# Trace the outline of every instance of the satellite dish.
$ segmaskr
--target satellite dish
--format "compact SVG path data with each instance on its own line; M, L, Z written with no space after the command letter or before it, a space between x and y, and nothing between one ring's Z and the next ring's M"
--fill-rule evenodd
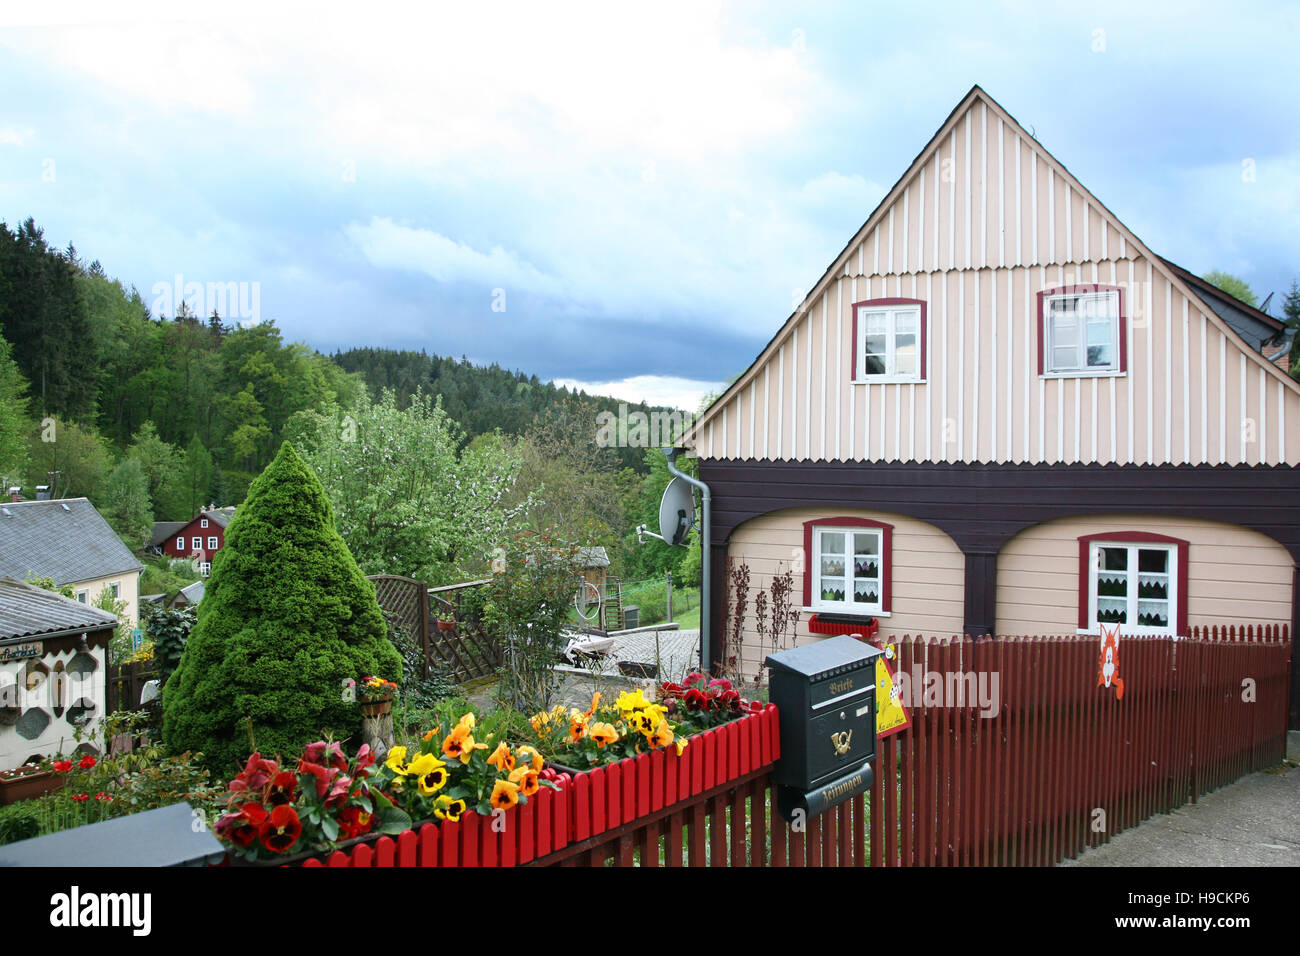
M670 545L679 546L684 544L688 532L695 524L695 508L693 487L679 477L674 477L667 486L663 495L659 511L659 526L662 539Z

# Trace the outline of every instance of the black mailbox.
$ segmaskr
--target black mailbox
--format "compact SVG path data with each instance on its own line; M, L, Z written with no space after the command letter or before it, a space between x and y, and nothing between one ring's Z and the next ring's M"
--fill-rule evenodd
M778 706L782 756L774 772L774 782L780 786L778 805L788 820L794 808L802 808L806 815L815 815L868 789L874 780L871 765L876 753L876 717L875 686L876 660L883 652L851 637L840 636L770 655L766 660L770 676L770 701Z

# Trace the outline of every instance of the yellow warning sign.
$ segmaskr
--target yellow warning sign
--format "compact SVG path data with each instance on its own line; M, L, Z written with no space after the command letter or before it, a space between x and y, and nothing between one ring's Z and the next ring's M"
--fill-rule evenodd
M877 737L884 737L901 731L910 727L910 716L902 701L901 688L886 658L882 655L876 659L876 729Z

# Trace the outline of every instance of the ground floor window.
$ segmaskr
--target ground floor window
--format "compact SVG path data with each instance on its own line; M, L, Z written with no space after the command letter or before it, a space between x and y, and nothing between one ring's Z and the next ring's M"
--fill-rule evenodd
M889 572L892 526L867 519L842 517L805 522L804 606L810 610L867 616L888 613L890 600Z
M1147 532L1113 532L1080 537L1080 600L1079 629L1091 633L1098 633L1100 624L1119 624L1122 634L1186 634L1187 541Z

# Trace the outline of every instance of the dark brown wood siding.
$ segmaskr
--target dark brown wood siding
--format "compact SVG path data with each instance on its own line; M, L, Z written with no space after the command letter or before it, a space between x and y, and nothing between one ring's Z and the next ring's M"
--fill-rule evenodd
M1255 530L1283 544L1300 569L1300 468L1291 466L1189 465L1138 466L1134 465L828 462L700 460L700 477L712 490L712 554L714 581L721 581L730 534L746 520L777 510L794 507L867 508L910 516L931 523L949 534L966 555L965 625L968 635L993 634L997 602L996 555L1017 532L1053 519L1080 515L1125 513L1190 517L1219 521ZM1291 727L1300 726L1300 666L1292 660ZM718 586L712 596L715 622L724 620L724 590ZM1300 630L1300 601L1292 600L1292 634ZM722 654L720 631L711 635L712 661Z

